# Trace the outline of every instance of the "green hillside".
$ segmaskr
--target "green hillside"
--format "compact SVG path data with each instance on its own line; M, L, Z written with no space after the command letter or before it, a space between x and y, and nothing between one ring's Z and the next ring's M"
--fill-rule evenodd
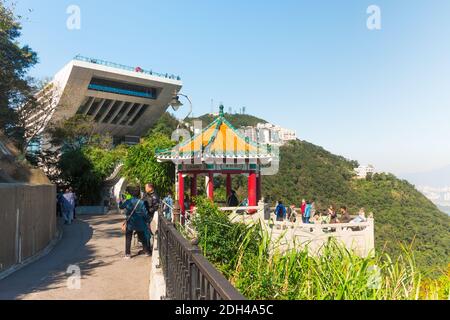
M373 211L376 223L376 244L378 252L384 251L394 256L401 251L400 243L413 247L418 265L423 271L430 271L437 275L440 269L445 271L449 262L450 250L450 217L443 213L431 202L406 181L398 179L390 174L375 174L370 180L355 180L353 170L358 163L333 154L318 146L304 141L297 140L281 148L280 153L281 160L279 173L274 176L268 176L263 178L263 195L271 201L283 200L285 203L299 206L302 199L315 199L319 209L324 209L331 204L337 207L344 205L350 208L351 213L355 214L360 207L364 207L368 213ZM249 125L254 125L263 120L247 115L227 115L226 117L237 127ZM246 192L245 179L238 178L233 181L234 186L242 197ZM204 126L210 123L214 117L208 115L200 117ZM220 187L218 191L218 198L223 193Z
M244 114L232 114L226 113L225 116L228 121L234 126L238 128L246 126L255 126L259 123L266 123L268 122L264 120L250 115ZM216 117L210 114L206 114L197 118L192 118L188 119L188 122L192 123L192 121L197 120L198 120L202 121L204 126L214 121Z
M438 274L440 269L445 270L449 262L450 250L450 218L439 210L436 206L406 181L397 179L393 174L376 174L368 180L354 180L353 168L358 164L342 157L331 154L322 148L303 141L295 141L281 148L280 156L281 160L279 173L274 176L263 177L263 194L268 196L273 200L281 199L286 203L299 205L302 198L309 199L317 199L318 209L324 209L331 204L337 207L344 205L350 208L351 213L356 214L360 207L364 207L367 212L373 212L376 224L376 247L379 252L384 251L394 256L401 251L399 244L411 245L414 250L418 266L423 270Z

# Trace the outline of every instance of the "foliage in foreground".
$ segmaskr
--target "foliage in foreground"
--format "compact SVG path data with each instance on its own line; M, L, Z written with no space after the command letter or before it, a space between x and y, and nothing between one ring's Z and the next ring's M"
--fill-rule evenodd
M208 200L197 198L198 209L194 222L199 239L199 245L205 255L233 284L248 299L310 300L399 300L436 299L449 299L450 278L443 278L439 281L429 280L423 282L421 273L416 268L414 257L407 248L402 248L402 253L394 261L388 254L376 255L364 258L358 256L335 241L331 241L324 245L320 256L309 256L307 248L300 250L293 249L283 253L272 246L269 234L258 225L249 227L242 224L231 223L226 213L222 212Z

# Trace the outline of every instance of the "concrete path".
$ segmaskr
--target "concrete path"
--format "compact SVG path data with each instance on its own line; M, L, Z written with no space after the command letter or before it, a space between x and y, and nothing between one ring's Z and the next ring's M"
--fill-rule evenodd
M130 260L123 260L125 243L124 237L120 229L124 217L116 215L107 216L93 216L81 217L70 226L63 226L63 237L50 254L18 271L0 282L0 300L22 299L27 300L147 300L148 296L151 258L140 256L135 256ZM68 283L76 288L77 281L66 272L70 266L76 266L80 268L81 274L81 289L70 289ZM132 254L136 255L140 248L134 246Z

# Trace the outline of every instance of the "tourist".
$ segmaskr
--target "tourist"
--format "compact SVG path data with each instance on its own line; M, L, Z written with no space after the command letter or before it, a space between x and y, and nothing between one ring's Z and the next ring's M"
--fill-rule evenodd
M144 201L147 209L149 213L149 224L146 233L147 238L150 242L152 235L151 229L150 228L150 224L153 219L154 215L158 210L160 208L161 202L153 184L148 182L145 186L145 190Z
M291 205L290 207L290 211L289 220L291 223L295 223L297 220L297 214L296 210L295 205Z
M335 224L340 223L339 219L338 218L337 213L333 206L330 206L329 208L330 224Z
M74 200L73 216L73 220L76 220L76 208L78 205L78 198L75 192L74 192L72 187L69 188L69 189L72 194L73 194Z
M365 209L363 208L361 208L359 212L357 217L350 222L353 223L362 223L367 221L365 214Z
M303 199L301 204L300 209L302 217L303 222L304 222L304 218L306 209L306 201L307 200Z
M231 193L227 200L227 206L230 207L238 207L239 205L239 201L235 190L231 190Z
M316 213L316 207L315 200L314 198L311 202L311 212L310 217L314 217Z
M319 211L317 212L316 212L310 220L310 224L320 224L321 222L320 218L321 216Z
M340 211L341 215L340 222L343 223L350 223L351 219L350 215L346 206L341 206Z
M168 193L166 197L163 200L163 210L164 216L167 220L172 221L172 212L173 204L173 199L170 193Z
M73 219L73 215L75 208L75 195L72 193L70 188L67 188L64 193L62 197L62 207L65 224L68 225L72 224Z
M303 217L303 221L305 224L309 224L310 222L312 211L312 206L311 201L307 201L306 203L305 212Z
M329 213L329 210L324 210L321 215L320 219L320 223L323 224L330 224L331 217Z
M145 202L151 218L153 218L154 213L158 211L160 204L160 199L156 191L155 190L154 185L148 182L145 186L145 191L144 200Z
M185 195L184 198L184 208L185 212L190 211L191 202L189 197L186 193Z
M149 244L150 242L148 236L148 225L152 219L149 210L148 212L149 204L144 200L140 199L140 188L137 186L132 186L127 188L129 193L132 197L132 198L123 202L120 199L119 204L120 209L125 209L125 214L127 218L123 228L125 232L126 245L125 246L125 259L131 259L131 244L134 232L136 232L139 240L143 244L143 249L137 254L144 254L150 257L151 253Z
M282 201L279 201L275 211L275 213L277 217L277 221L284 221L284 220L286 216L286 212L287 212L286 208L283 204Z

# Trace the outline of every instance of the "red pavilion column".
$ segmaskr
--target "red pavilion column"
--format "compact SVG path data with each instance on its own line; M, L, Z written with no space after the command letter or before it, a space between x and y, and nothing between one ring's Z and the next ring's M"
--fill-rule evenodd
M261 172L259 172L257 178L257 201L260 201L262 198L262 177Z
M193 174L191 184L191 198L196 197L198 195L197 180L197 174Z
M227 174L226 185L226 192L227 198L231 195L232 185L232 178L231 174Z
M184 191L185 193L184 186L184 179L183 174L182 172L178 172L178 199L180 207L181 214L184 216L185 212L184 199Z
M194 206L195 206L194 199L198 195L197 180L197 174L193 174L193 175L191 178L191 207L188 209L193 210Z
M214 178L213 173L210 172L208 176L209 177L208 182L208 198L213 201L214 201Z
M252 172L249 174L248 181L248 194L249 206L257 206L257 176L256 172Z

